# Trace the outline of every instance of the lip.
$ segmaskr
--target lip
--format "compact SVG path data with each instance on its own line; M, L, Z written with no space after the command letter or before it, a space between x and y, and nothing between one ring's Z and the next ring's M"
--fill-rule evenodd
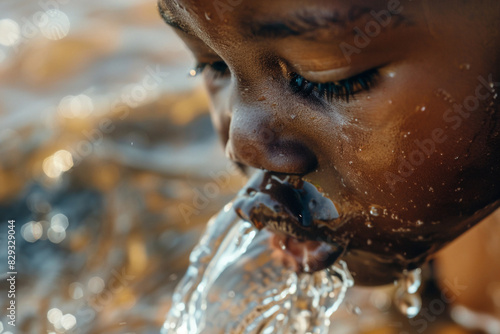
M333 264L344 251L344 247L332 241L328 236L336 226L335 222L339 218L339 214L333 202L327 198L312 184L304 180L298 175L280 174L262 171L258 171L252 177L247 184L240 192L233 206L236 212L241 218L254 224L256 228L261 229L266 228L274 234L271 244L277 249L283 251L288 259L292 259L295 263L297 271L310 272L323 269Z

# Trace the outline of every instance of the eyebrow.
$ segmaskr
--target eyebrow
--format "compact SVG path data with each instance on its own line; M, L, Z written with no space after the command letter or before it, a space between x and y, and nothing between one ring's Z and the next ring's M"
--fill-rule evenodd
M182 24L177 21L171 11L162 4L162 0L159 0L157 4L158 10L159 13L164 22L168 25L176 29L186 33L188 34L192 34L193 33L189 30Z
M374 9L366 7L352 7L347 14L342 14L338 11L318 11L304 10L288 14L288 15L278 19L266 20L246 20L244 25L250 37L278 39L293 36L308 39L317 39L320 37L313 33L321 29L335 29L335 35L343 35L351 33L356 23L367 23L369 19L375 20L371 13ZM391 21L386 28L397 28L403 22L408 20L402 15L391 15Z
M291 13L279 19L264 20L246 19L242 21L242 29L248 37L258 38L281 39L292 36L299 37L311 40L316 40L320 38L315 32L322 29L335 29L335 35L339 36L351 33L355 23L361 23L362 19L367 24L369 18L375 20L371 13L375 9L367 7L362 7L352 6L346 14L340 14L338 10L327 11L323 10L319 11L304 10ZM185 26L185 25L176 20L171 11L162 4L162 0L158 0L158 10L164 22L168 25L187 34L196 35ZM412 21L401 14L391 16L391 22L384 28L398 28L404 21L411 25Z

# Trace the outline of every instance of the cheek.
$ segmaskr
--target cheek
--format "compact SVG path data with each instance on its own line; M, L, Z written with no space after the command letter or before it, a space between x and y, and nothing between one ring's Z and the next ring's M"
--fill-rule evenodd
M367 173L367 175L378 175L382 174L386 171L390 170L392 165L397 162L396 155L400 148L401 142L399 141L400 133L399 126L391 124L376 131L366 133L362 142L359 147L354 153L356 159L362 167L363 173Z
M498 197L499 151L498 129L499 123L495 116L498 108L492 91L486 99L488 91L478 83L480 97L476 96L477 86L471 85L464 94L451 94L441 88L433 91L418 90L420 95L407 95L398 99L393 97L389 106L386 98L373 99L373 109L354 111L345 116L342 125L332 131L331 140L340 144L325 151L330 157L330 165L334 166L346 192L351 194L362 204L376 203L397 210L404 209L411 216L421 218L455 215L476 210Z
M366 147L358 155L364 166L362 176L365 180L370 181L374 179L383 180L382 192L389 192L396 198L395 205L406 208L409 216L437 220L452 216L469 215L497 199L499 194L499 151L494 147L499 148L498 131L499 123L494 115L499 106L493 103L494 92L487 98L476 97L476 86L470 86L470 94L462 94L455 97L443 90L438 90L423 103L415 103L405 114L404 121L392 123L394 128L383 131L377 131L368 136ZM377 161L377 151L380 158L385 164Z

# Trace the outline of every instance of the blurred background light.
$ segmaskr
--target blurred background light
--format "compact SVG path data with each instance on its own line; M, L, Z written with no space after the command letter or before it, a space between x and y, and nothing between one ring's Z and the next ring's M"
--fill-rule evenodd
M63 38L67 36L69 32L70 28L70 21L67 15L63 12L59 10L55 9L50 9L43 14L43 18L39 25L40 30L45 37L52 40L58 40Z
M12 46L18 43L21 35L20 32L20 28L17 22L11 19L0 19L0 44L7 46Z
M73 165L73 159L71 153L65 150L59 150L51 156L47 157L43 162L43 170L48 177L52 178L56 178L60 176L64 172L68 171Z

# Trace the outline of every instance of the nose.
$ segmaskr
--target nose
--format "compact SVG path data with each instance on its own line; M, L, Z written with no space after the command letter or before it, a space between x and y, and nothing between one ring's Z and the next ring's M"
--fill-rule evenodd
M305 125L299 123L301 117L297 117L298 111L291 112L279 107L280 103L273 101L272 95L280 96L269 91L263 96L243 96L239 95L233 99L232 112L229 127L229 134L226 146L226 153L230 159L245 165L278 173L293 174L306 174L317 168L317 159L313 151L308 144L307 136L304 132Z

